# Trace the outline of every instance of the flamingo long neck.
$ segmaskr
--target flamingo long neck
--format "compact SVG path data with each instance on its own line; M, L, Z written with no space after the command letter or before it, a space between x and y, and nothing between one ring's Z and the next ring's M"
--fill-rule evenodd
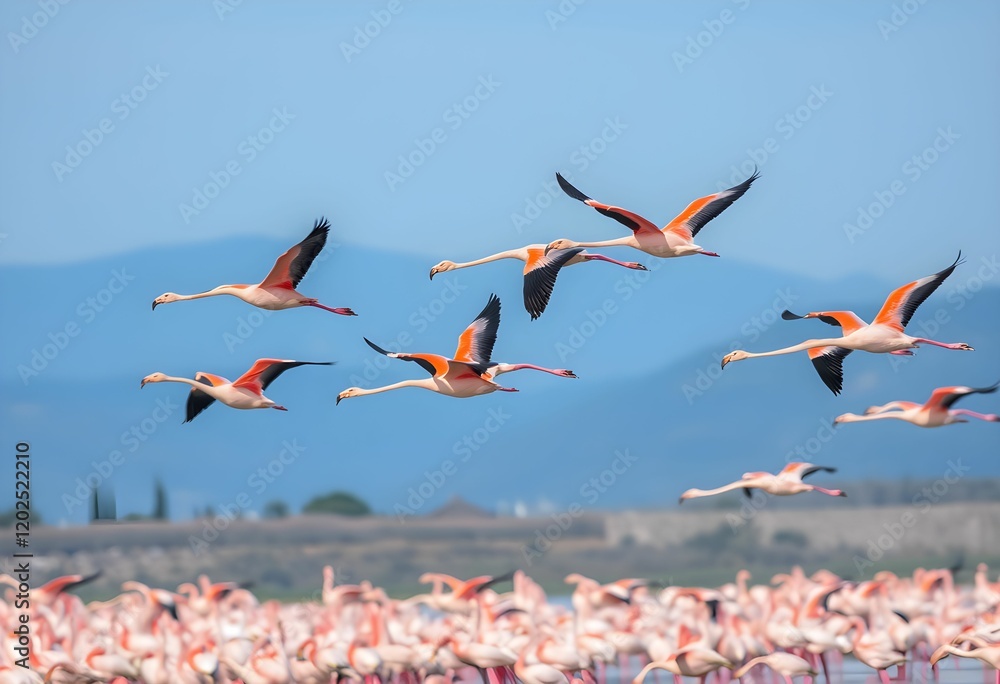
M774 356L788 354L820 347L833 346L842 346L843 338L828 338L824 339L814 339L805 341L799 344L784 348L767 352L755 353L748 353L748 358L752 358Z
M468 262L463 262L455 263L454 269L466 268L503 259L512 258L518 258L516 250L509 250Z
M693 498L697 498L710 496L746 487L747 481L739 481L722 486L714 489L707 490L693 489Z
M369 389L361 389L358 394L360 396L371 395L408 387L414 387L428 389L434 391L437 389L431 378L426 379L406 380L388 385Z
M511 364L501 363L497 365L495 375L525 369L529 369L554 374L560 374L555 370L531 364Z
M847 422L861 422L884 419L895 419L906 420L902 411L894 411L892 412L885 412L866 415L860 415L848 413L839 417L838 422L846 423Z
M177 295L177 301L190 300L220 295L231 295L243 299L246 286L223 285L205 292L188 295Z
M635 247L637 244L634 235L629 235L623 237L610 240L591 242L574 242L573 247L594 248L622 246L630 246Z
M168 376L166 376L159 382L175 382L189 385L208 394L214 398L218 398L218 390L216 387L199 382L188 378Z

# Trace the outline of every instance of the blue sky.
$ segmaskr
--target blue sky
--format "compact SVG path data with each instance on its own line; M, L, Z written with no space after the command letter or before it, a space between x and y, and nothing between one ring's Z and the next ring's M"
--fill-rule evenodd
M793 3L750 0L687 3L571 2L265 2L51 3L22 0L0 4L0 72L5 94L0 100L0 264L19 277L3 281L18 300L0 306L19 320L0 334L9 355L2 369L5 431L57 422L84 380L131 392L146 373L212 371L234 377L260 355L339 361L318 389L307 372L280 382L325 417L335 394L372 354L359 338L390 340L447 284L427 284L426 269L442 259L463 261L534 242L621 237L623 228L560 193L552 179L561 170L584 192L664 224L693 199L744 179L756 162L762 175L749 192L699 235L699 244L724 258L671 260L626 307L615 267L599 264L562 277L554 299L563 306L530 326L519 309L519 267L496 265L455 276L468 290L416 344L428 351L449 352L456 336L493 290L503 295L505 315L498 352L505 360L567 365L595 380L643 377L648 359L627 346L641 340L657 351L657 369L705 350L695 370L716 365L710 346L733 338L757 351L740 329L789 286L805 310L871 300L861 316L871 318L890 287L944 268L961 248L970 260L959 286L1000 251L999 91L996 3L890 2ZM279 252L302 238L318 215L330 217L338 250L306 279L303 292L362 312L362 318L344 322L290 311L235 350L220 342L253 310L238 302L200 301L149 314L148 302L165 290L188 292L262 278ZM122 471L122 477L153 478L201 440L218 446L233 427L255 425L247 444L266 435L273 416L226 416L218 406L195 427L170 424L162 445L144 447L148 461ZM112 448L121 429L143 419L172 387L143 390L126 416L89 404L72 420L81 444L92 450L53 487L57 493ZM383 397L336 409L351 417L344 443L361 445L389 411L445 411L457 421L440 448L479 425L488 406ZM932 349L910 367L933 374L907 388L920 395L938 383L992 383L993 356L946 361ZM35 384L22 383L15 368L68 322L82 323L84 332ZM627 310L569 360L558 358L558 347L609 292ZM123 268L136 278L118 303L91 325L76 307ZM855 362L873 401L898 398L884 359ZM549 407L584 390L534 377L515 383L543 393L523 406ZM393 500L358 469L345 483L388 509ZM225 500L191 482L168 481L192 505ZM816 331L776 325L767 340L784 347ZM291 500L304 497L314 467L274 492ZM824 396L814 415L865 408ZM768 366L796 371L808 393L818 382L806 364ZM46 275L30 305L23 300L34 268ZM968 430L971 448L989 444L989 425ZM441 459L425 441L427 456L412 464L415 476ZM953 306L947 337L963 338L962 317ZM860 458L858 476L885 476L874 463ZM791 444L815 429L810 425L787 426ZM394 366L385 380L417 376ZM609 255L626 260L642 256L615 249ZM516 499L518 482L496 495ZM691 415L701 421L707 409L695 404Z
M893 13L899 2L853 2L821 5L783 2L639 3L390 3L221 2L68 3L28 40L24 21L41 10L36 2L5 3L0 12L7 43L0 59L6 96L0 106L5 159L0 182L6 193L0 217L8 235L0 245L0 262L70 262L162 244L192 243L226 236L256 234L285 237L319 213L332 215L339 241L457 260L566 234L601 239L619 236L618 227L558 196L519 232L515 219L560 168L572 173L585 192L666 222L689 201L730 180L735 168L759 159L763 178L728 225L713 226L702 241L725 256L827 277L858 271L909 277L900 251L940 244L944 251L996 252L998 88L995 3L912 3L913 15ZM843 228L898 180L904 193L852 244ZM183 213L186 206L234 161L240 171L199 214ZM440 128L439 143L401 184L385 180L398 166ZM52 166L75 160L65 146L85 150L106 118L111 130L69 173ZM937 142L940 150L919 177L903 169ZM254 141L275 120L275 108L293 118ZM620 122L613 142L599 142L609 120ZM938 129L954 134L942 145Z

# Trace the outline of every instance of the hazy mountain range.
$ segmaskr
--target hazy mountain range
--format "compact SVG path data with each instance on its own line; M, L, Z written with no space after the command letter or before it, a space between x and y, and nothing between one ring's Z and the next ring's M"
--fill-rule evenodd
M907 332L974 345L975 354L926 347L910 359L856 353L845 361L845 392L837 398L825 388L804 355L747 361L719 370L719 358L734 345L756 352L839 333L819 321L777 321L781 309L797 311L849 308L870 321L891 289L902 284L846 274L838 281L812 280L739 262L731 255L654 262L660 267L646 275L603 263L585 263L562 272L547 313L532 323L521 305L521 264L512 260L427 278L430 267L441 259L470 260L483 254L408 255L344 245L316 264L299 289L330 306L349 306L361 315L351 319L312 309L265 314L228 296L149 308L154 297L166 291L189 293L262 278L286 245L265 239L240 241L240 253L259 256L231 261L235 241L144 251L67 266L6 266L0 278L4 293L2 423L7 442L31 442L33 503L48 521L85 522L87 508L72 502L80 480L103 470L117 493L119 514L150 510L153 478L164 479L174 517L183 518L209 504L260 510L268 500L283 499L294 507L332 488L354 491L383 513L405 508L424 514L456 493L485 508L509 510L519 501L532 510L671 506L684 488L722 485L749 470L778 470L798 446L810 461L839 467L838 480L941 477L956 458L969 468L962 477L1000 476L1000 426L978 422L931 431L889 422L829 428L832 416L897 399L924 401L935 387L949 384L988 385L1000 378L1000 277L989 261L975 254L919 310ZM380 358L363 343L362 336L390 348L451 354L459 333L481 309L492 291L503 299L496 359L573 369L578 381L527 371L500 377L521 392L459 401L412 389L335 404L336 393L350 385L374 386L422 376L419 366ZM282 376L266 393L290 410L241 412L214 406L190 424L182 424L186 388L166 383L139 389L140 378L154 371L190 376L199 369L235 379L259 356L338 362L331 368L298 368ZM951 251L920 249L905 256L915 278L943 269L955 257ZM1000 413L999 395L970 397L962 406ZM607 252L625 261L638 253Z

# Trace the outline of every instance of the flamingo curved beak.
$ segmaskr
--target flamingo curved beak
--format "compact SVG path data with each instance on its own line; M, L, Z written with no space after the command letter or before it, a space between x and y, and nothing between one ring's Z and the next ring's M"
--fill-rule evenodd
M156 311L155 310L159 303L158 301L154 300L152 303L151 311L152 310Z

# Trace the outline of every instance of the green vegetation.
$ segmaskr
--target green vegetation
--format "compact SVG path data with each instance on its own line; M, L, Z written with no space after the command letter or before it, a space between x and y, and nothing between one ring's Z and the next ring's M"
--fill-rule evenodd
M371 514L371 510L367 503L349 492L335 491L325 495L314 497L303 508L303 514L328 514L350 516L366 516Z
M12 508L0 513L0 527L13 527L17 519L16 514L17 512L15 508ZM44 524L41 515L32 509L29 515L30 524L37 526Z
M284 501L278 500L272 500L265 505L262 514L264 518L271 519L279 519L288 517L290 514L290 510L288 506Z

